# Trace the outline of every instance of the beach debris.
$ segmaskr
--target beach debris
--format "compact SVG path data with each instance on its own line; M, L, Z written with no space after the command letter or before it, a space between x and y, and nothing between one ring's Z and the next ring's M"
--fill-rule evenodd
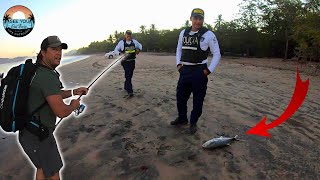
M239 140L237 139L238 135L237 135L233 137L227 137L221 136L218 138L214 138L206 142L202 145L203 148L208 149L216 148L221 147L228 145L230 145L230 142L234 140Z

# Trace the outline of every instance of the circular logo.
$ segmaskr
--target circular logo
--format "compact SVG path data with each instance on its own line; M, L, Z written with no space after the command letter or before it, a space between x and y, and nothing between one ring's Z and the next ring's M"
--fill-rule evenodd
M31 32L33 28L35 23L35 19L33 14L29 9L25 7L20 5L16 5L8 9L5 13L3 19L3 25L5 30L11 35L15 37L23 37L27 35Z

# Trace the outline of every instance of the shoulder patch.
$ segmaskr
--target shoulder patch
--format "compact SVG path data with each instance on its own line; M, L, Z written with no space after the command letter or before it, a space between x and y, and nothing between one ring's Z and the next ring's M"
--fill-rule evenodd
M217 38L214 36L213 38L213 42L217 42Z

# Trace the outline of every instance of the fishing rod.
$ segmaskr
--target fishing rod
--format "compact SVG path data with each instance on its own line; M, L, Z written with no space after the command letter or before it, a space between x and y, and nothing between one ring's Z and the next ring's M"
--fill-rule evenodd
M124 54L120 57L117 59L111 64L96 78L87 88L88 90L99 78L113 66L118 62L124 58L127 57L128 54L124 53L126 54ZM86 105L82 104L74 111L76 116L77 116L84 111L85 107L85 106ZM57 127L63 118L61 118L56 125ZM78 98L77 100L79 100L83 95L82 93Z

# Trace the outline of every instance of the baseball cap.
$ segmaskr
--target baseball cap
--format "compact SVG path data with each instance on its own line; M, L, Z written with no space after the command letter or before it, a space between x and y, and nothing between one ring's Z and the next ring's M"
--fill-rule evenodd
M127 30L125 33L129 35L132 35L132 31L131 30Z
M61 46L63 50L64 49L67 49L68 47L69 46L65 43L62 43L59 38L58 36L49 36L43 40L41 44L41 50L47 49L49 47L57 47Z
M199 8L194 8L196 9L193 9L191 13L191 17L199 16L204 17L204 11L203 10Z

